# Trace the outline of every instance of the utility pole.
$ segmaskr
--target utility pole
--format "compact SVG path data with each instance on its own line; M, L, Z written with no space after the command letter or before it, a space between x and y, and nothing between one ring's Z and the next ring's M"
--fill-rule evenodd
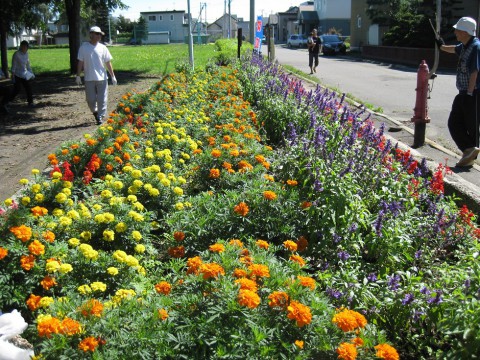
M255 35L255 20L256 22L255 15L255 0L250 0L250 12L249 31L249 40L252 45L254 43Z
M189 61L192 68L192 72L194 69L194 64L193 45L193 41L191 25L192 20L190 8L190 0L187 0L188 16L188 31L189 51Z

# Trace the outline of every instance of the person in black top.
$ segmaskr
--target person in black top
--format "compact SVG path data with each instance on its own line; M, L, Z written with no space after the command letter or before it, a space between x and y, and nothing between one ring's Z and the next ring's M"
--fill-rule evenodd
M311 71L310 74L312 74L315 72L319 62L319 55L321 48L321 39L318 35L316 29L313 29L312 33L311 33L309 39L308 37L307 45L309 53L309 66Z

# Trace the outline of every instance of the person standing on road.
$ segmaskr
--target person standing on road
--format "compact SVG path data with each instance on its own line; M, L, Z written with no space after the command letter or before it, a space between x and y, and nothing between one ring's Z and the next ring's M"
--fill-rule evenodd
M76 82L78 86L82 85L82 81L80 75L83 69L84 75L86 100L89 107L93 114L98 125L102 124L107 114L108 89L107 70L110 75L113 86L118 84L111 63L112 57L107 47L99 42L104 34L98 26L94 26L90 28L90 41L82 44L79 50L77 58L78 59Z
M308 39L307 44L309 55L309 66L311 71L310 74L312 74L315 72L319 62L319 54L321 47L321 39L317 34L317 29L312 29L314 30L310 33L310 37Z
M20 49L15 52L12 58L12 62L11 75L14 86L12 93L11 93L9 101L11 101L17 96L20 91L22 86L25 90L27 97L27 102L30 107L34 107L33 97L32 92L31 83L35 76L32 71L31 67L28 53L29 45L28 41L24 40L20 43Z
M453 27L457 39L460 43L457 45L446 45L441 37L435 39L440 50L450 53L456 53L459 57L457 68L456 85L459 92L454 99L448 122L448 127L451 135L458 148L462 151L462 157L456 164L457 167L465 167L472 166L480 152L479 145L480 94L480 77L478 73L480 69L480 41L476 36L476 21L469 17L462 17Z

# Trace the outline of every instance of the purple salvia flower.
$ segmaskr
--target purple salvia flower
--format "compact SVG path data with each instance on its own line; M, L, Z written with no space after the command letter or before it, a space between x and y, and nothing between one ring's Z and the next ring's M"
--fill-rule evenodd
M377 275L375 273L371 273L367 276L367 280L370 282L376 282L377 280Z
M411 304L414 300L414 295L412 294L405 294L405 296L403 300L402 301L402 305L407 305Z
M349 252L344 251L340 251L337 255L338 256L340 260L344 261L348 260L348 259L350 256L351 255L347 253Z
M399 282L401 278L400 277L398 274L397 274L390 276L388 279L388 284L389 288L393 291L396 291L400 286Z

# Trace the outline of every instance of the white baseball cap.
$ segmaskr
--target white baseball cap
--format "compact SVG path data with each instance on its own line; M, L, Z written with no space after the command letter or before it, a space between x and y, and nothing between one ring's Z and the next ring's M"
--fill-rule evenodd
M463 17L458 20L458 21L453 27L458 30L464 31L468 33L469 35L474 36L475 36L476 28L476 21L473 19L469 17Z
M105 33L101 31L100 27L96 26L94 26L90 28L90 33L99 33L103 35L105 35Z

